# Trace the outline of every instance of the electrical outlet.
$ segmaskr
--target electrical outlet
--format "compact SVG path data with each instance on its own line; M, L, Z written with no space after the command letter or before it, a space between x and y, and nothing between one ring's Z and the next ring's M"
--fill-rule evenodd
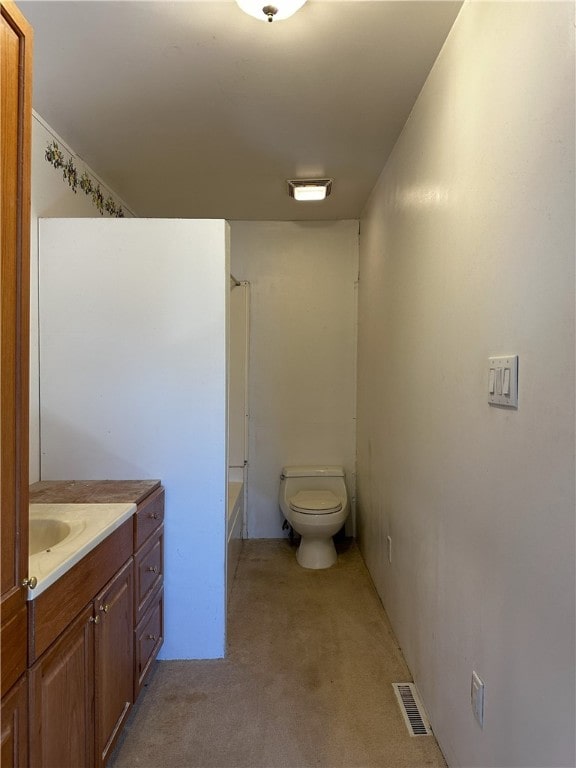
M471 701L474 715L480 726L483 727L484 709L484 684L475 671L472 672L471 693Z
M387 538L388 558L388 562L391 563L392 561L392 538L388 534Z

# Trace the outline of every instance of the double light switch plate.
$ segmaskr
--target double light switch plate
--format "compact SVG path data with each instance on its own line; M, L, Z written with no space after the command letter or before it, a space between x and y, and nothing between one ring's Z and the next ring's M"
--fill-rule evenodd
M493 405L506 406L516 408L518 407L518 355L489 357L488 402Z

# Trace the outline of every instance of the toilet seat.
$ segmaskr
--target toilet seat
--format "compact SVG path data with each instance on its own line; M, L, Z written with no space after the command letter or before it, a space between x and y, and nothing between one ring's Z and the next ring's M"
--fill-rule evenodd
M328 490L300 490L295 496L290 499L289 505L292 510L304 514L327 514L337 512L342 509L342 504L332 491Z

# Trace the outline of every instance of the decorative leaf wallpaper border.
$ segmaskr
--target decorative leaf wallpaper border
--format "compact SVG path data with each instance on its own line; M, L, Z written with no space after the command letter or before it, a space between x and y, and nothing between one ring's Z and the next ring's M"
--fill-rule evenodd
M124 212L121 206L117 204L111 196L104 198L99 182L95 183L86 171L80 177L72 157L65 161L64 154L56 141L51 141L45 151L45 159L57 170L62 169L64 179L76 195L78 186L87 195L92 197L92 202L102 215L106 212L113 217L124 218Z

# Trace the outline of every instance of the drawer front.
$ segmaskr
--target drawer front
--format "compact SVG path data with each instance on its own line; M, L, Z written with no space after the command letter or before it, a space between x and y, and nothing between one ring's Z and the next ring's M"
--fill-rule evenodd
M144 617L137 627L135 633L135 664L134 687L134 700L135 702L163 642L163 588L159 589Z
M135 573L135 622L139 623L151 602L154 593L163 582L163 525L159 530L135 555L136 568Z
M135 518L135 549L139 548L163 522L164 518L164 489L161 488L154 492L138 506Z

